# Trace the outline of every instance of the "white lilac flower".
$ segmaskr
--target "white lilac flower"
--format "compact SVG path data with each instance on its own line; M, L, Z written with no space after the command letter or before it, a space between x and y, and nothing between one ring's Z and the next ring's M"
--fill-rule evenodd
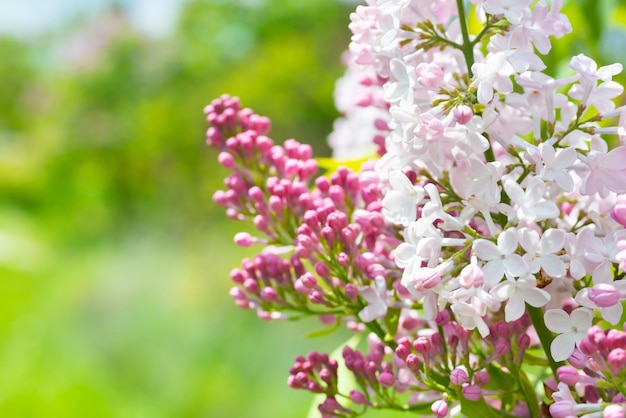
M405 226L416 220L417 214L417 206L423 201L425 194L424 189L420 186L413 185L406 175L400 171L392 171L389 176L389 183L391 188L382 200L383 214L388 221Z
M510 277L519 277L526 273L528 268L527 264L519 254L516 254L518 243L517 231L514 227L501 232L497 239L497 245L491 241L484 239L477 239L473 244L473 250L477 257L487 263L482 267L484 274L486 283L491 287L498 283L505 274Z
M374 280L374 286L365 286L358 289L361 297L369 304L358 313L359 318L364 322L368 322L385 317L388 307L386 302L387 296L387 286L385 280L382 276L377 276Z
M506 322L514 321L520 318L525 312L525 302L535 307L541 307L547 304L551 298L550 294L546 291L536 287L537 282L535 277L531 275L526 275L517 280L513 279L508 279L500 283L493 288L490 292L501 302L507 301L505 308L505 318Z
M552 228L547 230L540 236L536 230L527 228L523 228L519 230L519 242L521 246L527 253L522 256L528 265L529 273L533 274L537 273L542 269L549 277L562 277L566 274L565 264L558 254L563 248L566 233L562 230Z
M550 331L559 334L551 343L550 351L555 361L563 361L569 358L578 344L587 334L587 330L591 327L593 315L591 310L586 308L577 308L569 315L564 311L560 309L551 309L544 313L544 320L547 327Z
M472 70L475 76L475 81L478 87L477 96L479 103L486 104L492 100L494 93L494 89L499 92L504 94L513 92L513 85L510 77L516 72L508 61L504 52L496 52L498 53L488 55L483 62L478 62L472 65Z
M504 183L504 188L512 203L515 203L517 207L516 213L519 220L524 223L530 223L546 219L554 218L559 215L559 210L555 203L544 198L546 187L545 183L537 177L534 177L529 180L525 189L513 180L509 180Z

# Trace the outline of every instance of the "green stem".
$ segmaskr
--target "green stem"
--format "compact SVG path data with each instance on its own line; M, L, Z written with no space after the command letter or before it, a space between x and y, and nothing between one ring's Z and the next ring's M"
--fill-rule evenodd
M468 70L468 74L471 79L473 75L471 68L474 63L473 50L473 45L469 39L469 35L463 2L463 0L456 0L458 12L459 21L460 23L463 40L462 50L464 55Z
M550 352L550 346L554 338L554 337L550 330L545 326L543 311L541 308L532 307L532 306L526 303L526 307L534 327L546 356L551 369L555 378L558 382L557 369L565 363L555 361Z

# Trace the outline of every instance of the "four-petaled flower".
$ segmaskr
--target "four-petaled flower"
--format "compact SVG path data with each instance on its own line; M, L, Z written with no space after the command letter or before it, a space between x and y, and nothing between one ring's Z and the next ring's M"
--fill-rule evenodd
M564 310L558 309L551 309L544 313L545 324L550 331L559 334L551 343L550 350L552 356L555 361L563 361L569 358L578 344L587 334L587 330L591 327L593 315L591 310L586 308L577 308L568 315Z

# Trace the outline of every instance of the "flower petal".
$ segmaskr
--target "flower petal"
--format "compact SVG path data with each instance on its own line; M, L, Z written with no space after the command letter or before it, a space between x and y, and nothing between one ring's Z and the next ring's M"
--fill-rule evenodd
M545 312L544 317L545 324L550 331L557 333L571 332L573 328L571 319L569 315L564 311L560 309L551 309Z
M559 335L552 341L550 349L552 356L555 361L563 361L568 359L574 351L575 345L577 342L577 334L569 332Z

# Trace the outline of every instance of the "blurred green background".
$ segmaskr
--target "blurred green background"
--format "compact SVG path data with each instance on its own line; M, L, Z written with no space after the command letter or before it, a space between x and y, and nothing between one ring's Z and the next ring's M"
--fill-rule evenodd
M302 323L262 323L251 313L238 310L228 296L230 269L254 253L236 248L231 239L241 226L227 221L222 210L211 202L212 193L221 186L225 173L215 162L217 153L204 145L205 120L201 109L213 98L225 92L241 97L243 104L273 118L273 137L279 141L292 137L313 144L319 156L329 155L325 140L337 115L332 100L333 83L343 72L339 57L349 43L348 16L353 7L345 2L325 0L191 0L184 2L173 30L155 37L138 29L130 17L133 1L126 0L84 15L77 13L60 25L25 36L5 34L0 39L0 417L305 417L311 402L310 394L287 389L286 378L294 357L314 349L331 351L347 338L345 332L312 342L303 336L321 325L314 320ZM624 59L626 12L622 2L580 1L567 3L578 34L561 42L555 64L574 52L585 51L605 63ZM0 0L0 15L9 0ZM33 6L31 13L45 12Z

